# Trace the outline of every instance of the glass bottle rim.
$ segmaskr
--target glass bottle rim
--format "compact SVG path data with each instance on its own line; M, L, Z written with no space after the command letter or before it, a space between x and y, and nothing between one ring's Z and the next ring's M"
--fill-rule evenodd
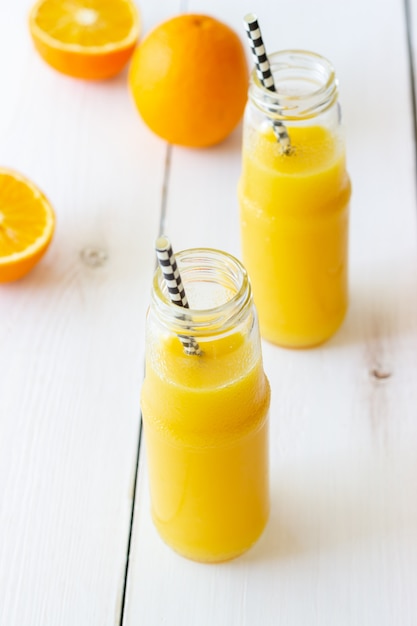
M328 110L338 101L338 83L334 67L326 57L314 52L298 49L287 49L274 52L267 56L274 79L276 91L271 91L263 86L254 67L250 75L249 98L261 111L273 119L295 121L314 117Z
M206 336L224 332L237 325L246 314L248 306L252 303L252 293L250 281L246 269L238 259L230 253L212 248L187 248L174 254L177 262L186 293L187 284L201 282L211 282L222 286L230 292L230 297L216 306L198 308L194 307L184 308L175 304L170 300L166 284L160 266L156 269L153 280L153 287L151 300L157 315L163 324L175 332L197 336Z

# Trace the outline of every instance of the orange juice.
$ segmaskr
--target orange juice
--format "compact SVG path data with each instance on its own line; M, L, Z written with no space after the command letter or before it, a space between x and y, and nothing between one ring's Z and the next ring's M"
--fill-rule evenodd
M268 470L268 414L270 395L269 385L263 370L257 321L251 300L245 300L243 314L240 305L230 307L230 300L211 309L191 310L192 321L187 321L186 330L191 335L194 321L203 320L195 337L202 351L201 356L186 355L177 333L172 331L151 307L147 324L146 373L141 399L148 466L153 521L162 539L177 552L191 559L205 562L222 561L234 558L246 550L258 539L267 521L269 509Z
M310 62L310 53L293 53L286 67L285 83L290 82L288 89L278 103L292 109L290 114L280 116L286 126L291 142L290 155L281 150L273 129L273 119L268 120L269 110L252 112L250 102L245 118L242 165L242 173L239 185L241 235L243 259L252 282L255 303L259 314L261 334L265 339L285 347L300 348L315 346L329 338L341 324L345 316L348 304L348 210L351 190L345 164L345 148L339 122L339 110L335 90L324 93L329 102L321 103L323 95L313 81L304 81L304 74L312 71L312 62L304 67L297 55L305 55ZM299 74L297 80L298 96L291 96L291 60ZM278 86L283 53L273 56ZM322 63L328 72L333 71L320 56L312 55L314 63ZM303 109L306 99L309 108ZM334 78L329 77L330 88Z

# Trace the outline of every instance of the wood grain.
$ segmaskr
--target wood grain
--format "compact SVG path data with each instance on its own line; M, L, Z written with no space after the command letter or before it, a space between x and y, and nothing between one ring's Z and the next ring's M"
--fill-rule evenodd
M0 162L24 173L43 189L56 210L57 229L50 251L35 270L21 282L0 286L0 624L28 626L118 624L126 563L139 428L139 394L143 371L143 328L154 264L152 243L158 230L166 146L151 135L136 113L127 88L126 72L111 81L90 83L65 77L46 66L33 49L25 22L30 3L21 1L0 7L0 53L3 84L0 102Z
M48 254L26 279L0 288L0 624L10 626L87 626L125 625L314 626L414 626L417 609L415 582L417 571L417 385L417 248L414 127L405 5L394 0L352 0L344 2L297 0L284 4L230 0L141 1L140 6L144 34L157 23L181 11L208 12L229 23L245 39L242 16L256 9L268 49L305 48L327 55L336 67L347 131L348 165L353 184L350 239L350 310L341 331L318 350L292 352L263 343L265 368L272 386L271 433L272 515L260 542L239 560L208 567L178 557L161 542L150 520L145 447L141 448L130 554L128 549L139 427L139 396L143 375L143 330L154 263L153 243L162 222L175 247L212 246L240 255L236 187L240 171L240 127L222 144L206 151L168 147L148 130L137 115L127 89L125 72L112 81L89 83L63 77L45 65L32 48L26 25L29 0L0 5L0 64L3 84L0 102L0 163L23 172L43 189L57 211L57 231ZM417 33L417 4L410 0L411 44ZM123 597L126 562L128 575L125 602Z
M350 311L342 329L330 342L315 350L290 352L264 343L264 359L272 390L271 425L272 515L265 533L253 550L234 562L210 567L183 560L162 544L150 522L145 457L141 459L125 622L129 626L141 621L145 624L254 626L275 624L337 626L414 624L416 607L414 588L417 564L417 506L415 496L417 476L417 423L415 419L417 360L417 258L413 128L403 5L392 1L384 3L383 14L377 1L334 3L323 0L313 3L300 0L280 6L261 1L255 6L268 50L290 47L312 49L329 57L337 68L348 141L348 164L353 183L350 249ZM170 237L181 246L216 245L239 255L236 186L240 169L239 129L226 143L209 152L196 154L173 148L167 215ZM217 13L242 32L241 15L255 7L245 4L196 1L188 4L189 9Z

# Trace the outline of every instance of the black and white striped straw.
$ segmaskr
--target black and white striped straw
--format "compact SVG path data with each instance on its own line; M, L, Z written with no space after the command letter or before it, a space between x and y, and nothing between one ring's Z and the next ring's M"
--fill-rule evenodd
M184 308L190 308L177 264L169 239L164 236L162 236L157 239L155 247L158 261L165 280L169 296L172 303ZM202 352L196 340L192 337L184 335L179 335L185 351L189 355L201 355Z
M252 54L255 65L257 75L262 85L271 92L276 92L274 80L267 55L257 17L254 14L250 13L244 17L244 22L249 41ZM284 152L288 154L291 149L289 136L286 128L282 121L278 120L272 120L274 133Z

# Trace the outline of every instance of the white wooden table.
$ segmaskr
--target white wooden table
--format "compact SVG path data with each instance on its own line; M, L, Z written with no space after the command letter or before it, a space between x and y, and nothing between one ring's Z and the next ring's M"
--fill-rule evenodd
M89 83L66 78L46 66L33 50L25 22L31 0L0 0L0 163L23 172L43 189L57 211L57 230L50 251L36 269L21 282L0 287L0 626L151 626L415 626L417 622L417 232L415 138L411 47L406 40L408 31L417 50L417 0L403 0L293 0L287 3L241 0L141 0L143 31L181 11L206 12L221 18L245 36L241 18L247 11L257 12L268 49L307 48L328 56L337 68L347 132L348 164L353 184L350 251L351 306L345 325L331 341L316 350L291 352L264 343L264 362L273 390L271 413L272 515L264 536L249 553L230 563L210 566L192 563L174 554L160 541L150 521L144 445L140 443L139 394L143 376L144 322L154 264L153 241L163 227L177 249L210 245L240 255L236 187L240 169L240 127L221 146L199 151L167 146L146 128L135 110L126 85L126 72L111 82Z

